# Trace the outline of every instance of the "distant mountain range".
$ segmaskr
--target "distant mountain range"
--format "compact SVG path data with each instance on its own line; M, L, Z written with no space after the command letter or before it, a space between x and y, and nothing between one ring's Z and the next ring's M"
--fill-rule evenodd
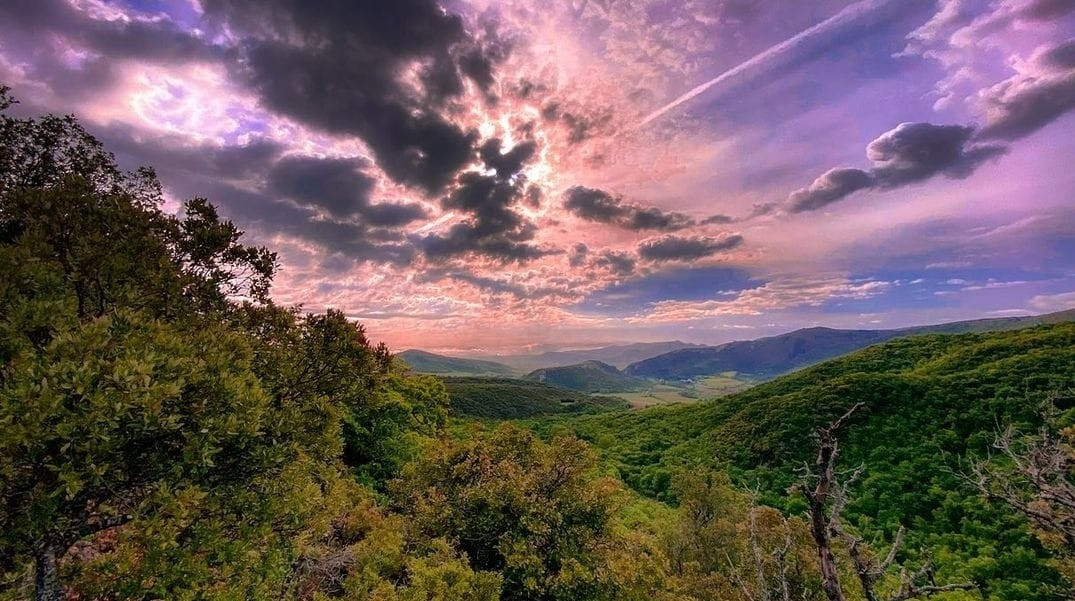
M572 365L590 361L598 361L621 369L632 363L680 349L702 347L706 346L678 341L661 342L615 345L589 349L545 352L531 355L515 355L483 357L482 358L511 366L525 372L541 368Z
M650 384L644 380L627 376L614 366L598 361L593 360L571 365L538 369L526 375L526 379L544 384L588 393L603 392L627 392L642 389Z
M418 350L403 351L397 355L415 372L443 375L497 377L521 377L579 391L623 392L640 388L640 379L684 380L736 371L737 376L755 380L771 378L878 343L901 337L929 334L950 334L1013 330L1047 324L1075 321L1075 309L1044 315L973 320L889 330L849 330L818 327L802 329L776 336L711 346L692 344L679 341L618 345L585 350L554 351L537 354L496 357L496 361L445 356Z
M681 380L733 371L739 375L757 379L771 378L878 343L896 338L929 334L949 334L1012 330L1047 324L1075 321L1075 309L1046 315L975 320L891 330L844 330L819 327L798 330L785 334L755 340L734 342L708 347L680 349L633 363L623 370L626 375L640 378Z
M398 353L397 357L415 372L440 375L461 375L515 377L523 373L501 363L480 360L459 358L435 354L424 351L411 349Z

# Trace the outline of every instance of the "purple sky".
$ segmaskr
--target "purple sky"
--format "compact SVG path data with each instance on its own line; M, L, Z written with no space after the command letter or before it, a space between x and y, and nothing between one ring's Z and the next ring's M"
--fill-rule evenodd
M189 196L208 196L255 241L279 250L282 267L273 294L281 302L342 309L395 348L487 353L671 339L708 343L757 337L809 325L876 328L1053 311L1075 306L1075 0L685 0L468 0L375 2L276 0L8 0L0 4L0 81L12 87L21 113L74 113L129 167L152 164L165 185L171 211Z

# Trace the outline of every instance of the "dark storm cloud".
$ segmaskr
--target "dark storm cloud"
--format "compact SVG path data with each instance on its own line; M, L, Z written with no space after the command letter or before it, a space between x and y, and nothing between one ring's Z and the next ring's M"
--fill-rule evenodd
M636 259L628 252L607 250L600 253L593 261L594 266L607 268L617 275L629 275L634 272L636 265Z
M274 141L263 138L254 138L244 145L220 146L208 144L193 144L186 138L172 134L151 133L137 130L125 124L114 124L107 126L90 126L91 132L114 154L125 169L133 169L147 164L163 172L179 172L200 177L212 177L240 180L262 175L271 169L284 150L283 146Z
M699 224L703 225L716 224L729 224L737 220L733 217L722 214L715 214L700 221Z
M532 158L537 148L536 144L532 141L521 142L506 152L502 151L502 141L498 138L491 138L482 144L479 150L479 156L487 167L495 171L499 178L510 178L519 172L526 162Z
M1070 39L1037 53L1032 59L1030 67L1033 71L1015 76L984 91L981 95L989 117L978 137L986 139L1014 140L1032 134L1075 108L1075 39Z
M315 210L273 197L262 191L253 191L217 181L199 181L184 178L181 185L174 189L184 196L205 196L220 208L222 214L246 229L251 229L263 235L282 235L292 237L333 252L344 258L362 262L386 263L401 266L409 264L417 252L399 232L389 232L382 228L372 229L365 223L354 221L346 222L320 218Z
M375 179L362 171L370 165L363 159L300 157L281 158L272 168L268 177L268 185L273 194L290 198L301 204L310 205L323 209L335 217L360 217L371 226L386 227L398 227L427 216L426 212L420 205L411 203L371 203L370 196L376 185Z
M648 240L639 245L638 253L641 258L655 262L678 261L691 261L711 256L717 253L734 249L743 243L743 237L738 234L728 234L720 237L703 237L699 236L683 237L669 235L654 239Z
M589 249L587 245L581 242L575 244L570 251L569 263L571 267L580 267L585 264L587 258L589 253Z
M653 207L643 207L625 202L620 198L614 197L603 190L578 186L570 188L565 194L564 208L579 217L586 220L615 225L631 231L651 230L664 231L675 231L695 225L695 221L685 214L674 212L665 212Z
M938 174L958 179L967 177L985 161L1005 152L1005 147L990 145L973 145L969 143L974 131L973 127L954 125L935 125L928 123L903 123L871 142L867 148L867 158L873 163L872 174L876 186L883 189L889 189L924 180Z
M453 225L445 235L431 234L416 241L430 259L439 260L469 254L481 255L506 263L515 262L524 263L554 252L529 243L536 235L536 227L511 207L524 197L524 184L474 172L466 172L459 177L457 186L440 201L445 210L459 211L468 215L467 221Z
M838 168L829 170L816 179L809 187L797 190L789 196L789 211L794 212L800 212L818 209L841 199L856 191L871 187L874 183L870 173L859 169L849 168Z
M983 163L1006 152L1006 146L972 143L973 127L954 125L936 125L928 123L904 123L878 137L867 146L866 153L872 165L868 170L849 168L832 169L818 177L810 186L792 192L787 199L787 210L793 213L815 210L840 200L857 191L865 189L893 189L925 180L937 175L960 179L969 176Z
M376 186L376 179L361 171L369 165L361 159L325 159L310 157L287 157L275 164L268 176L269 186L281 194L303 204L313 205L324 209L335 216L349 216L355 214L368 203L369 196Z
M281 157L282 148L274 142L258 139L242 146L221 147L209 144L193 144L171 135L137 132L126 126L94 127L91 131L112 150L126 169L145 164L154 165L162 182L171 195L180 198L204 196L219 207L223 216L236 222L241 227L263 236L282 234L337 253L340 260L408 265L417 251L398 227L425 215L420 205L368 202L370 187L360 174L347 177L345 169L353 171L366 163L360 159L324 159L309 157ZM325 208L330 202L356 208L348 217L342 217ZM339 194L340 198L322 200L321 194ZM360 191L361 195L347 196L352 191Z
M561 102L553 101L543 106L541 114L547 123L557 123L565 130L567 142L573 145L584 141L600 133L608 133L611 129L613 114L608 108L590 109L576 106L568 108ZM540 89L532 87L524 87L521 91L524 97L531 96Z
M445 116L450 104L463 90L462 78L470 75L478 85L488 85L494 58L483 55L483 47L468 35L460 18L441 10L433 0L400 0L382 3L335 0L317 3L316 10L302 0L205 0L206 14L242 37L244 59L242 73L269 108L330 133L356 135L368 144L379 166L396 181L434 192L441 190L471 159L477 133L461 129ZM424 65L418 74L423 86L417 93L399 78L402 71L415 63Z
M205 0L205 18L198 28L206 34L185 32L167 18L99 20L61 0L12 0L0 3L0 33L9 52L34 53L31 74L61 96L105 88L116 82L116 59L134 58L151 62L221 61L235 72L272 110L332 134L360 136L370 147L379 166L396 181L432 192L440 191L472 158L477 134L453 124L448 116L468 79L486 92L493 83L496 65L506 57L509 47L488 27L475 36L467 32L460 17L445 12L432 0L406 0L378 3L333 0L312 6L299 0ZM75 67L60 59L61 50L68 46L91 51ZM418 64L419 91L400 81L401 71ZM215 45L209 39L237 39L234 46Z

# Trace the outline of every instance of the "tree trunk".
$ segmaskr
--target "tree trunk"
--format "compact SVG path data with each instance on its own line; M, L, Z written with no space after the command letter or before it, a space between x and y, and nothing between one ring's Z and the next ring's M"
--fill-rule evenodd
M38 551L35 555L35 601L62 601L63 597L59 579L57 560L55 551L50 548L45 548Z
M811 503L809 514L811 519L811 534L814 539L819 559L822 576L822 587L829 601L844 601L844 596L839 583L839 577L829 535L829 525L824 513L824 506L815 503Z

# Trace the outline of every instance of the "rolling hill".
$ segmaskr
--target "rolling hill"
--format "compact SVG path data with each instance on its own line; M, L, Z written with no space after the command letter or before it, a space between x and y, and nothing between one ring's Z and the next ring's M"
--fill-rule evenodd
M506 365L489 361L458 358L435 354L424 351L411 349L398 353L397 357L415 372L427 374L444 375L504 376L509 377L519 375L514 369Z
M473 377L460 377L444 376L443 380L449 394L452 413L456 415L492 419L514 419L548 415L593 413L627 408L627 403L621 399L610 397L593 397L579 392L551 386L528 380L505 378Z
M750 378L765 379L777 376L881 342L901 337L940 333L954 334L961 333L1014 330L1045 324L1075 321L1075 309L1047 315L974 320L891 330L846 330L818 327L797 330L786 334L746 341L738 341L710 347L680 349L631 364L623 371L628 376L658 379L681 380L733 371Z
M567 428L602 448L607 462L636 491L654 498L670 501L669 483L673 472L689 466L726 466L736 482L746 487L760 486L763 502L794 512L803 511L800 499L785 492L796 479L795 469L811 459L814 452L812 433L858 401L866 405L847 427L841 442L841 467L864 466L864 475L852 488L846 518L867 537L891 538L901 523L909 528L908 550L929 547L950 566L964 566L959 573L987 586L991 599L1048 599L1043 582L1059 582L1044 553L1028 531L1026 521L1002 505L986 503L958 474L971 458L988 456L998 424L1013 423L1023 432L1033 432L1038 425L1037 408L1049 392L1070 395L1075 386L1075 322L1012 331L953 335L923 335L897 339L792 373L740 393L703 403L556 420L533 425L540 431L548 427ZM1069 399L1062 423L1072 424L1075 412Z
M626 392L641 389L649 384L645 381L627 376L614 366L598 361L591 360L573 365L544 368L533 371L524 377L528 380L587 393L605 392L604 393Z

